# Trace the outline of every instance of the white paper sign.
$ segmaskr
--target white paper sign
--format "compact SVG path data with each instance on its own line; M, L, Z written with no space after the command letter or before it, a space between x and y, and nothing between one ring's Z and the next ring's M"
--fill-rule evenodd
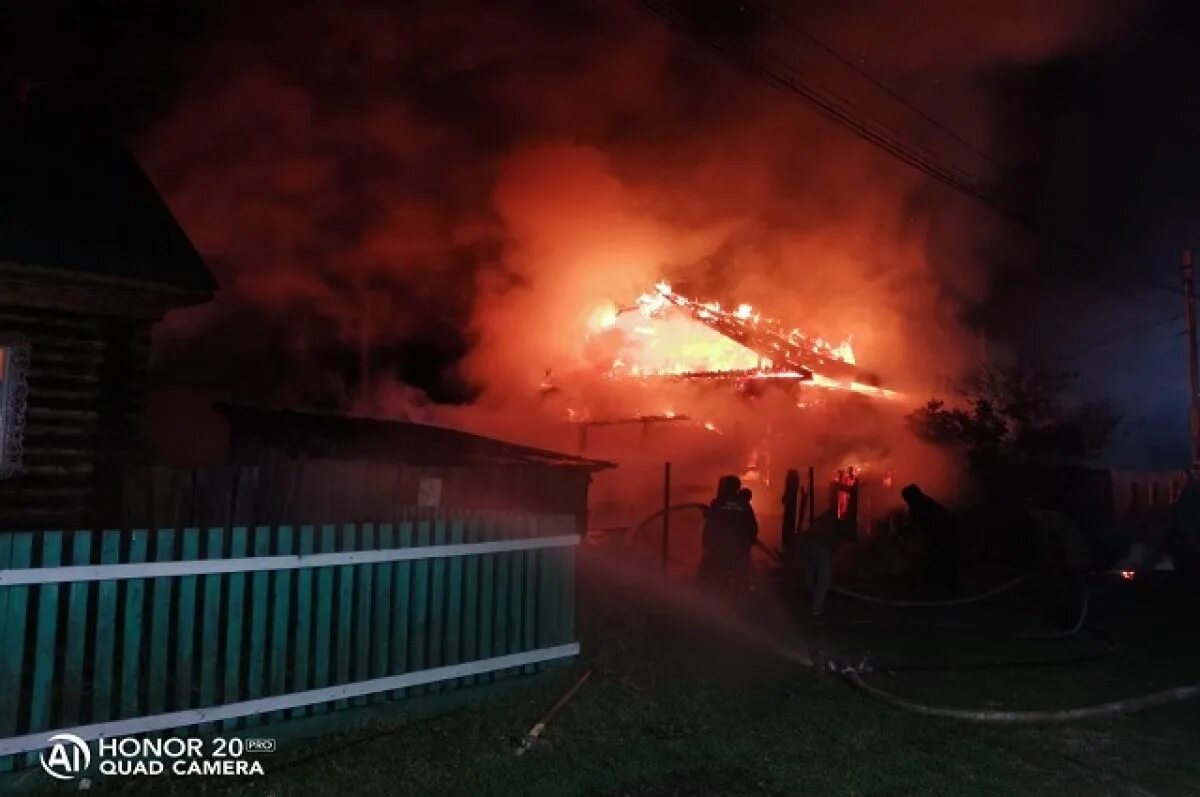
M440 507L441 502L442 480L437 478L424 478L419 481L417 504L419 508L436 508Z

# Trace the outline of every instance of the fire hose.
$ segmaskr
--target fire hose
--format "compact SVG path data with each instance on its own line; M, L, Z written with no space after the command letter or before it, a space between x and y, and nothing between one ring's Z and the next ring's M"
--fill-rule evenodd
M1102 653L1058 659L985 662L973 665L895 666L877 669L868 666L865 659L857 665L829 663L831 672L839 675L849 686L862 694L894 707L924 715L985 724L1053 724L1124 715L1200 697L1200 683L1181 686L1133 697L1087 706L1053 710L983 710L929 705L895 695L865 681L862 675L872 671L897 673L902 672L974 671L992 669L1089 663L1106 657L1116 650L1116 642L1098 629L1087 627L1088 631L1105 638L1109 644ZM1032 574L1026 573L980 594L946 601L907 601L887 599L833 587L838 594L864 602L901 607L947 607L974 604L1002 594L1026 581ZM1084 629L1090 606L1090 594L1085 580L1081 575L1078 579L1081 597L1080 613L1071 629L1043 634L1026 634L1014 637L1029 640L1056 640L1074 636ZM668 507L652 514L635 527L634 536L665 512L689 509L707 510L706 504L690 503ZM781 556L756 540L755 545L778 564L784 565Z
M928 716L954 719L978 723L1001 724L1053 724L1123 715L1190 699L1200 696L1200 684L1186 685L1131 698L1071 709L1014 711L967 709L929 705L897 696L865 682L860 669L846 667L838 672L851 687L872 698L901 709Z
M1095 662L1108 657L1117 650L1117 642L1099 628L1087 627L1089 632L1105 641L1105 648L1097 652L1074 656L1043 659L1027 659L1005 660L971 664L899 665L875 669L887 672L967 672L1019 668L1071 665ZM946 601L905 601L884 599L834 587L830 590L865 602L900 607L947 607L974 604L1002 594L1031 578L1034 574L1026 573L984 592L963 598ZM1076 582L1080 597L1080 610L1074 623L1070 628L1055 632L1010 634L1006 638L1033 641L1063 640L1072 637L1084 630L1090 607L1090 591L1084 578L1078 575ZM759 543L755 543L775 561L782 565L782 559L774 552ZM963 627L937 629L965 633L970 633L976 629Z
M705 514L708 508L707 504L696 502L692 502L676 505L672 505L658 510L641 521L638 525L634 527L630 536L632 540L636 540L644 528L667 512L672 512L690 510L695 510Z
M1004 593L1027 580L1031 574L1022 574L1004 583L983 592L970 596L939 601L923 600L900 600L868 595L836 586L831 586L830 590L835 593L858 601L904 608L943 607L950 607L968 605L984 601Z
M835 586L831 586L831 591L846 597L864 602L903 608L931 608L963 606L981 602L1000 595L1018 586L1031 578L1033 573L1025 573L983 592L971 596L941 601L919 600L898 600L869 595ZM1011 638L1029 640L1048 640L1063 639L1074 636L1084 628L1090 606L1090 592L1084 579L1079 577L1077 583L1081 600L1080 611L1072 628L1054 632L1030 634L1013 634ZM1099 654L1064 659L1026 660L998 663L986 668L997 669L1012 666L1037 666L1082 663L1099 659L1111 654L1116 648L1115 642L1096 629L1088 629L1108 640L1109 644L1106 650ZM635 540L643 529L666 512L694 510L704 513L709 507L704 503L692 502L671 506L658 510L644 519L633 529L632 535ZM781 555L756 539L754 545L778 566L787 567ZM979 669L968 665L966 669ZM939 668L928 668L932 671Z

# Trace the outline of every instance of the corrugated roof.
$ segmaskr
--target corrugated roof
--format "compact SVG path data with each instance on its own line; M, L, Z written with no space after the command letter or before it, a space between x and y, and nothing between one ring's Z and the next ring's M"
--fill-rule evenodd
M313 458L383 460L418 465L534 465L575 468L596 471L616 467L611 463L522 445L448 428L408 422L288 410L280 410L219 403L215 408L231 420L234 454L245 444L258 444L285 451L291 456Z
M30 106L0 125L0 261L70 271L97 277L127 279L201 293L211 293L217 286L201 257L131 153L117 141L89 127L87 120L73 119Z

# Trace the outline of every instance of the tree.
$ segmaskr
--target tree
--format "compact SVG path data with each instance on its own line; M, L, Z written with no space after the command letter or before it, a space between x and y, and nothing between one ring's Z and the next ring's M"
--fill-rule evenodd
M964 452L972 469L977 471L1007 466L1045 466L1082 463L1095 458L1101 451L1119 420L1104 402L1072 404L1063 398L1072 375L1014 367L988 365L973 373L961 388L964 402L955 408L937 397L908 416L909 427L920 437L936 445L955 448Z

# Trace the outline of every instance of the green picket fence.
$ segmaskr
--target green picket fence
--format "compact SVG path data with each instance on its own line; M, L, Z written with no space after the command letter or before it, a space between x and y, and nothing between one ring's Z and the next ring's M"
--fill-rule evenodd
M547 667L574 653L574 519L566 516L440 511L391 523L196 529L0 532L0 772L34 764L44 738L59 730L89 738L171 730L172 735L244 729L372 703L485 684Z

